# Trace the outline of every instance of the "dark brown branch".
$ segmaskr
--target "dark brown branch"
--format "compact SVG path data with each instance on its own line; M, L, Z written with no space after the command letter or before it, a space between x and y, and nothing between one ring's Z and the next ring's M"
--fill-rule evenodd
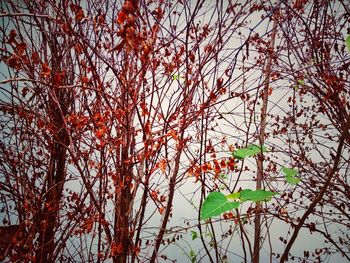
M344 125L344 130L342 134L341 135L337 149L337 151L333 167L327 174L327 178L324 184L324 185L319 193L310 205L309 207L300 220L298 224L295 228L293 234L286 247L281 257L280 263L281 262L282 263L288 260L288 256L291 249L298 235L300 230L304 224L308 217L313 211L316 206L320 203L330 184L336 172L337 172L339 163L342 155L342 151L344 146L345 139L348 132L349 126L349 122L348 120L345 126Z

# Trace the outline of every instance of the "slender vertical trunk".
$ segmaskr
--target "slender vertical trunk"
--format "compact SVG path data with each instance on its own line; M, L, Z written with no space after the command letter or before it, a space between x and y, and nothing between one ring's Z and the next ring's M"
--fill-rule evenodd
M129 231L129 211L131 200L130 186L129 188L130 183L126 183L124 190L123 188L118 195L117 200L116 214L115 237L114 249L116 254L113 258L113 263L123 263L127 262L128 255L130 254L131 242Z
M50 161L51 165L55 167L55 171L50 171L48 176L53 178L52 183L47 184L49 189L46 196L44 211L42 213L42 222L38 222L40 228L38 249L36 255L37 262L54 262L52 257L55 247L54 241L55 231L57 224L59 212L59 205L62 195L63 188L65 177L65 169L66 151L63 146L59 146L54 148L57 153L53 153Z
M70 141L68 131L64 119L72 105L73 101L69 90L56 88L58 84L53 81L48 96L48 114L53 135L51 141L50 158L46 182L46 191L44 206L40 214L40 222L36 222L39 230L38 246L36 252L36 262L54 262L55 242L55 237L56 229L59 223L58 218L59 220L60 203L63 193L64 184L66 179L66 159L67 151ZM58 52L55 48L59 45L54 41L51 48L54 55L52 58L52 72L52 78L61 71L59 65L64 65L65 61L57 56ZM65 78L61 83L67 83L72 81L69 77L69 72L65 70ZM71 64L68 56L66 56L67 64Z
M270 79L272 66L274 54L274 47L276 35L277 27L277 19L275 18L273 23L273 27L271 36L271 40L267 56L268 56L266 65L265 70L265 76L263 92L263 103L261 111L261 120L259 134L259 143L261 147L265 142L265 135L267 108L268 104L269 88ZM253 263L259 263L260 259L260 252L261 220L261 211L262 207L260 202L257 202L255 210L254 231L254 240ZM262 189L263 176L263 172L264 168L263 165L264 157L262 153L257 156L257 169L256 188L257 190Z
M132 195L131 191L132 175L132 164L129 163L129 159L132 155L133 151L133 138L134 134L133 129L133 119L134 113L131 111L125 115L124 121L125 128L120 131L123 143L120 150L117 170L118 180L116 187L115 202L115 213L114 236L114 242L112 246L113 262L116 263L126 263L131 252L132 244L132 238L130 234L130 212L132 208ZM125 89L122 96L122 106L124 109L128 109L128 102L132 100L132 94L129 90Z
M129 231L130 223L129 215L131 204L131 192L130 188L131 178L130 173L124 169L121 170L127 172L122 175L121 182L122 182L116 195L116 199L115 216L116 216L115 223L115 232L114 251L112 252L115 256L113 258L113 262L118 263L123 263L127 262L128 255L130 254L131 244L131 239Z
M170 217L173 200L175 191L176 178L178 173L179 167L180 161L179 163L180 155L182 154L179 153L177 158L175 162L176 162L174 172L170 180L169 187L169 191L166 209L158 235L156 238L153 253L150 262L155 262L158 255L158 252L166 230L168 221Z
M140 237L142 229L143 222L147 205L148 189L149 185L150 175L148 172L145 176L144 189L143 194L141 200L141 206L140 218L138 222L138 228L136 233L135 242L135 246L139 246L141 241ZM131 262L135 262L135 253L134 255L133 253ZM145 163L146 165L144 166L148 167L148 164L146 159Z
M47 176L47 190L44 207L41 216L41 222L37 222L39 227L39 240L38 248L36 252L36 262L53 262L53 253L55 249L54 239L55 235L55 229L58 223L59 209L59 205L61 198L66 175L65 171L66 159L66 153L69 142L68 134L65 129L63 121L60 117L56 116L55 127L59 129L57 137L52 150L49 165L49 170ZM56 112L55 114L60 114Z
M168 198L164 215L158 234L155 240L154 249L150 261L151 263L156 262L157 257L160 246L166 231L167 225L170 218L175 191L176 182L177 178L180 168L180 162L182 153L184 146L183 142L184 134L184 127L180 127L180 131L178 150L174 162L174 169L171 177L169 182L168 191ZM189 107L185 106L183 118L183 126L185 122L187 115L188 108ZM189 99L192 99L193 95L189 96Z

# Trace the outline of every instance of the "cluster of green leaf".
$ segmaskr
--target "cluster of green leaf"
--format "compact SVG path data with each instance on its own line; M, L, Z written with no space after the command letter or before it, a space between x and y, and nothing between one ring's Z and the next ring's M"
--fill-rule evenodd
M240 204L239 202L230 202L225 195L219 192L211 192L205 200L202 206L200 217L203 220L219 215L227 211L238 208Z
M275 195L279 193L271 191L263 190L256 190L256 191L249 189L245 189L238 192L231 194L225 196L225 195L219 192L211 192L205 200L202 207L201 212L200 218L203 220L219 215L230 210L238 208L240 204L247 201L260 202L264 201L268 201ZM229 201L230 198L236 201Z
M296 170L292 168L283 167L282 170L285 175L285 180L289 183L294 185L298 184L301 180L298 176L297 178L298 173L297 170Z
M271 197L277 194L277 192L270 191L264 190L259 189L259 190L254 191L250 189L245 189L238 192L227 195L225 196L229 199L239 199L241 202L250 201L256 202L267 201L271 200Z
M249 157L251 157L260 153L265 152L267 150L265 146L260 147L256 145L250 145L245 148L242 148L237 150L233 152L233 157L240 160Z
M211 192L204 201L200 213L201 221L221 214L233 209L237 209L241 203L248 201L257 202L269 201L275 195L279 193L271 191L261 189L255 190L247 189L243 189L243 190L226 195L220 192ZM235 151L232 154L235 159L241 160L245 158L254 156L260 153L268 151L267 150L266 146L250 145L245 148L242 148ZM285 180L290 184L295 185L299 183L301 179L298 176L298 171L293 168L282 167L282 171L285 175ZM192 232L192 238L197 238L194 237Z

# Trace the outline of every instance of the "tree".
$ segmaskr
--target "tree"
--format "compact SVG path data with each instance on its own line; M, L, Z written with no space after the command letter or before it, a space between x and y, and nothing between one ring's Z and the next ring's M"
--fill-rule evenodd
M298 1L291 6L283 2L279 11L274 10L275 26L271 25L268 29L272 33L277 29L277 46L274 52L267 47L274 43L259 36L250 42L260 54L255 65L261 65L261 55L266 54L266 60L273 61L273 66L262 76L268 76L264 91L259 95L264 99L262 109L268 100L271 105L259 119L254 117L258 122L261 137L260 141L265 141L269 147L270 154L265 154L265 169L259 168L263 164L261 157L257 159L257 184L281 193L281 198L272 203L274 208L266 205L261 215L264 223L279 218L286 222L293 229L285 235L281 234L280 239L286 246L282 254L273 253L283 262L289 258L299 257L306 259L312 257L319 260L332 254L339 254L348 259L347 238L347 204L346 189L348 188L346 171L348 163L348 147L347 138L349 133L348 100L348 52L345 40L349 33L344 29L347 7L343 2L309 3ZM309 229L311 234L319 233L325 240L328 245L315 248L314 252L305 250L303 255L292 255L291 249L297 237L299 237L301 228ZM245 234L241 237L247 239L248 250L251 255L258 255L266 240L273 255L272 240L273 227L266 223L266 233L259 234L261 228L258 208L255 220L256 235L253 253L252 246ZM247 109L255 113L254 108L260 104L259 99L247 94L250 99ZM298 185L289 189L282 189L277 175L283 175L288 183ZM283 101L290 105L290 111L285 111ZM251 127L252 118L247 118L248 132ZM254 256L256 261L259 261L258 256ZM268 117L268 123L263 124ZM231 192L235 189L228 188ZM288 235L292 232L289 240Z
M95 3L88 1L81 3L63 1L38 4L31 1L10 2L2 7L3 35L2 60L9 69L4 74L1 105L4 142L1 146L1 154L4 160L2 168L2 198L8 205L5 210L6 216L3 223L24 225L27 233L25 243L35 254L35 261L46 262L88 257L99 262L112 256L114 262L125 262L130 258L149 258L153 261L160 256L159 251L171 213L175 189L185 181L190 162L195 165L206 151L194 152L196 146L203 147L204 139L199 137L198 122L202 122L210 117L219 97L229 92L222 85L229 81L235 65L231 61L225 72L218 71L226 58L218 58L233 31L237 28L239 19L244 19L243 12L231 18L223 12L233 13L233 6L218 5L210 11L213 17L222 17L221 26L214 27L209 23L197 23L205 1L199 1L193 5L189 3L151 3L135 1ZM144 243L142 231L145 224L156 212L162 215L160 228L151 247ZM85 247L79 252L70 247L78 240ZM31 253L27 253L27 260L34 260ZM77 182L73 188L69 182Z
M20 235L16 235L15 245L6 247L6 256L11 260L47 262L66 261L126 262L174 260L165 253L167 248L180 244L181 236L189 231L201 248L197 251L190 246L190 253L184 250L191 261L226 262L234 253L233 240L239 239L241 254L236 257L246 262L259 262L262 250L268 247L270 262L278 249L273 224L278 219L294 229L291 239L279 235L286 244L281 261L286 260L300 228L305 227L322 236L348 258L346 232L338 239L327 219L332 219L342 231L347 229L348 200L342 205L340 197L347 199L347 181L349 133L349 86L348 55L344 43L347 6L343 2L311 3L296 0L292 7L283 1L279 4L257 1L144 1L140 0L112 1L43 1L39 3L24 0L1 3L1 63L2 71L0 103L1 120L0 171L3 229L20 228ZM226 202L231 197L230 209L217 219L209 215L202 221L201 212L212 193ZM198 214L186 217L183 223L175 222L175 208L180 195ZM331 247L317 251L315 257L332 252ZM185 195L183 188L188 185L196 189ZM338 211L341 218L332 218L333 211ZM289 103L291 109L286 111L284 103ZM327 154L334 156L334 162L330 161ZM256 158L255 164L248 157ZM324 212L331 206L332 212ZM256 233L251 235L253 225ZM249 153L241 155L247 148Z
M346 183L348 164L347 159L349 148L349 73L348 66L349 54L344 41L349 33L349 29L344 28L346 15L348 8L344 2L329 2L307 4L301 2L292 6L284 4L284 17L289 17L281 25L282 41L289 44L286 49L288 56L288 61L281 61L281 77L290 80L294 85L294 91L289 101L291 108L287 115L289 128L288 137L288 153L302 176L302 184L293 194L297 192L306 197L301 206L305 211L296 218L288 217L288 221L293 222L295 228L280 261L286 261L301 227L309 228L311 232L316 232L324 237L329 246L316 253L315 257L319 257L323 253L331 253L333 247L349 260L349 252L342 240L347 238L345 234L348 228L346 212L349 208L346 192L348 187ZM338 235L331 229L331 225L336 226L342 234Z

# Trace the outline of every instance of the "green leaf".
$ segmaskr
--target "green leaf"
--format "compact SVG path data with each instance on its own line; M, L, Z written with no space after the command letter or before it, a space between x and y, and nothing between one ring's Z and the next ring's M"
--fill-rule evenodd
M173 76L173 80L175 80L186 79L178 74L174 74Z
M191 231L192 240L195 240L198 236L196 231Z
M264 146L260 147L257 145L250 145L245 148L242 148L235 151L233 153L234 158L239 159L244 159L244 158L253 156L262 152L266 152L266 147Z
M305 83L304 79L299 79L298 82L298 84L303 85L305 85Z
M196 262L196 254L194 250L192 248L189 253L190 258L192 263Z
M230 202L225 196L225 195L219 192L211 192L206 199L205 199L201 209L200 216L201 220L204 220L212 217L217 216L225 212L239 207L239 202Z
M301 179L297 177L286 176L285 179L289 184L296 185L301 181Z
M234 192L234 193L227 195L226 194L226 198L236 200L234 199L239 199L240 197L240 192Z
M347 36L346 40L345 43L346 41L346 46L347 46L349 53L350 51L350 34L349 36Z
M225 174L220 174L220 179L225 180L229 177Z
M293 185L294 185L298 184L301 180L298 176L297 178L298 172L298 171L292 168L283 167L282 170L285 175L285 180L289 183Z
M273 196L279 193L271 191L269 191L260 189L255 191L254 191L250 189L245 189L240 192L240 197L241 201L252 201L256 202L267 201L271 200L272 196Z
M293 168L282 167L282 170L286 176L293 176L293 177L297 175L298 175L298 171Z

